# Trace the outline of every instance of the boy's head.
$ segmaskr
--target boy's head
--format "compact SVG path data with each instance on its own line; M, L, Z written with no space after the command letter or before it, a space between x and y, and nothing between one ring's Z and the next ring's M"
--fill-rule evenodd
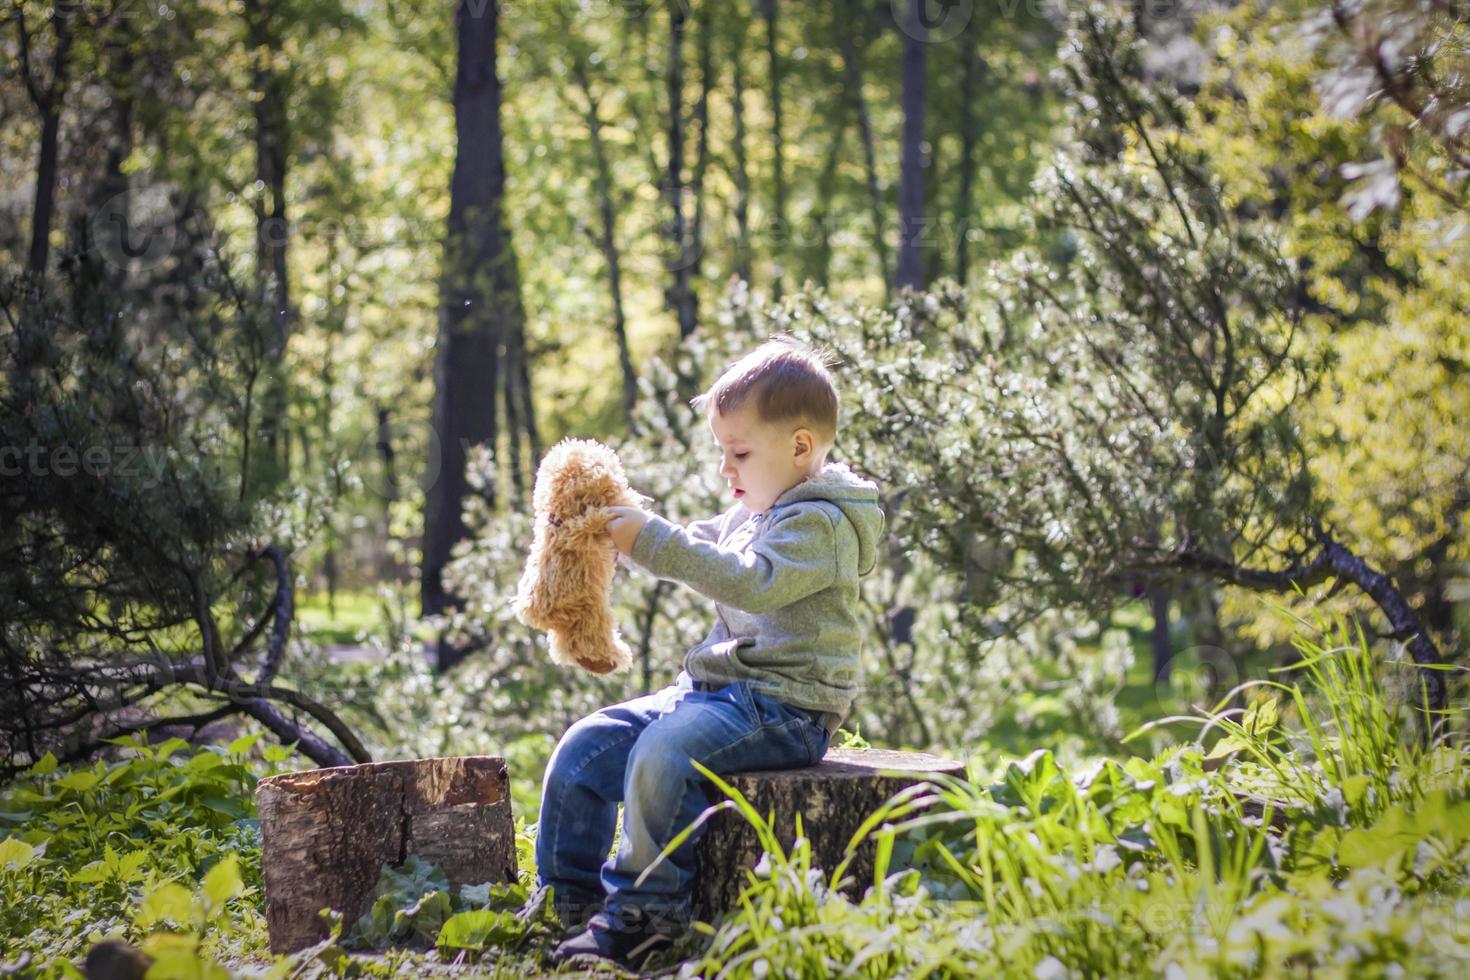
M725 371L706 392L691 401L694 407L705 412L722 455L721 471L739 500L753 513L765 512L784 491L819 471L836 439L838 420L838 397L825 356L789 337L778 336L750 352Z

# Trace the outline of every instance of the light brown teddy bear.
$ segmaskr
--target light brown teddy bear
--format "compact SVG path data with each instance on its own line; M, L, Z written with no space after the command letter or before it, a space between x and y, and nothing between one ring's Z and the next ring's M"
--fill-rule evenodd
M564 439L547 452L538 469L533 496L535 520L532 548L512 606L519 620L526 625L548 631L552 661L565 666L577 665L601 675L629 667L633 654L621 637L611 610L609 595L617 556L605 528L612 516L603 508L611 505L640 506L649 500L630 488L616 452L594 440Z

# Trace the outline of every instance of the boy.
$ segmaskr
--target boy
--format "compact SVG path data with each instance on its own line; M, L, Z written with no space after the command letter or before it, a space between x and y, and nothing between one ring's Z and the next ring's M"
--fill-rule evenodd
M689 921L695 835L663 861L654 861L665 845L707 806L706 782L692 766L693 759L718 773L818 764L858 691L861 632L857 579L872 569L884 523L876 485L825 459L836 439L838 397L822 357L784 336L764 344L732 366L693 405L707 414L734 502L724 515L682 527L634 507L614 507L608 533L622 560L664 579L683 582L713 601L717 621L705 640L688 652L673 686L602 709L570 726L551 756L545 775L536 849L539 903L549 893L564 922L573 923L600 905L581 931L553 950L555 962L591 955L634 967L684 929ZM619 850L608 860L619 801L625 805Z

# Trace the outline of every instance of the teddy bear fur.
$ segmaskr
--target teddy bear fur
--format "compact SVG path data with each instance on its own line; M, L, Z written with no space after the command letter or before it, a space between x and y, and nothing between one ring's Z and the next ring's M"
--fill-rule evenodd
M533 494L534 532L531 550L512 607L521 623L548 632L551 660L563 666L577 665L600 675L627 668L632 662L632 652L622 639L611 610L610 589L617 556L605 529L612 515L603 509L610 505L641 506L647 499L631 489L615 451L593 440L564 439L547 452L538 469Z

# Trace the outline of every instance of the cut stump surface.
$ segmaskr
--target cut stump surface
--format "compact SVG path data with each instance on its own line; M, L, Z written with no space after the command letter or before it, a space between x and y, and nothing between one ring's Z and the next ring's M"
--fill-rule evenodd
M936 775L965 776L962 763L930 754L873 749L831 749L818 766L787 770L746 772L724 777L764 817L775 811L774 829L783 847L789 849L795 838L795 820L798 813L812 849L812 865L830 873L842 861L846 847L860 825L894 794L908 786ZM738 904L738 896L748 881L745 871L754 867L761 853L756 833L737 811L722 812L714 817L696 846L698 865L694 899L695 914L708 922ZM874 846L871 839L861 847L849 870L854 898L873 882Z
M273 776L260 781L256 789L262 848L262 870L271 952L292 952L315 943L329 933L318 911L327 906L343 913L345 933L368 907L383 864L398 867L411 854L441 867L452 886L514 881L518 875L507 766L499 757L473 756L400 761L318 769Z

